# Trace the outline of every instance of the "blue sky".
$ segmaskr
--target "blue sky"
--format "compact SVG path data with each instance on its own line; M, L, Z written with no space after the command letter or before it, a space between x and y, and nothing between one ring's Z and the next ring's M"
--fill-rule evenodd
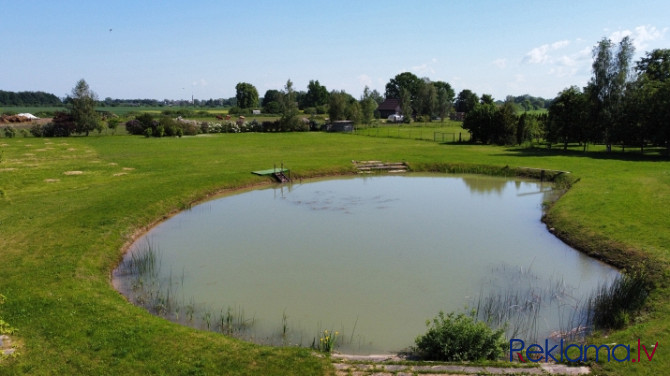
M666 1L436 1L197 1L130 1L122 0L58 1L0 0L3 17L0 23L0 91L46 91L62 97L68 94L79 79L84 78L101 98L201 99L233 97L237 82L248 82L256 86L261 96L269 89L282 89L288 78L292 80L296 89L305 91L309 80L317 80L329 90L344 90L358 98L366 85L383 93L385 84L397 74L408 71L418 76L449 82L457 93L465 88L503 100L506 95L528 94L550 98L571 85L584 86L591 76L592 47L605 36L617 42L625 35L632 36L636 49L635 60L654 48L670 48L670 2Z

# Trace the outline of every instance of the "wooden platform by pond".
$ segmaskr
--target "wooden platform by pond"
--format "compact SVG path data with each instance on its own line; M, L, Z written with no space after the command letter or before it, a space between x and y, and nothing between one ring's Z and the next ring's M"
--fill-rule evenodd
M290 170L282 167L283 168L276 168L256 171L252 171L252 173L261 176L272 176L276 181L283 183L291 181L289 177L290 175Z

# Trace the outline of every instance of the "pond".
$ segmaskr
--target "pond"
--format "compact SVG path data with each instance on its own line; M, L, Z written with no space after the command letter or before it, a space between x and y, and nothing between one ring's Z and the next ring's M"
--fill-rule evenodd
M338 351L361 354L394 352L409 348L426 329L426 321L443 312L471 310L507 321L509 335L546 338L554 332L575 329L581 325L580 303L598 286L619 274L611 267L575 251L553 236L541 221L543 205L557 195L550 183L483 176L408 175L326 179L257 189L204 202L161 223L133 244L115 275L115 285L135 303L175 321L236 336L259 343L308 346L317 343L325 330L338 332Z

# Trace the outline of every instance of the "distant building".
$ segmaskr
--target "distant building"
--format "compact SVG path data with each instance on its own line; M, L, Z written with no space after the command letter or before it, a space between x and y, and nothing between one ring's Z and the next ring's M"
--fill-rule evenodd
M352 132L353 130L353 121L347 120L342 120L340 121L334 121L326 126L326 131L331 132Z
M387 98L378 106L377 111L379 111L380 117L383 119L385 119L392 115L401 114L400 100L395 98Z

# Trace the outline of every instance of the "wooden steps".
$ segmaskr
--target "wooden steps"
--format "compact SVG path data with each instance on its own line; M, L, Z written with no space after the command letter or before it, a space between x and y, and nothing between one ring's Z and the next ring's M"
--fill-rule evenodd
M370 161L352 161L352 162L358 171L359 174L383 173L403 173L408 172L409 168L405 162L392 162Z

